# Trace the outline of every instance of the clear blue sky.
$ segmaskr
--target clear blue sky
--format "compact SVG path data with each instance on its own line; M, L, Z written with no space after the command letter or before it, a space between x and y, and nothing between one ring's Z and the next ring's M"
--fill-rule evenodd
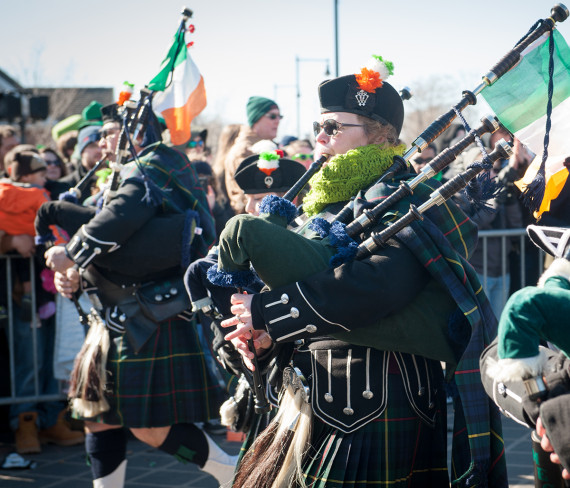
M118 88L125 79L142 88L156 73L178 24L184 0L101 0L97 2L62 0L23 0L4 7L0 25L0 67L26 86L102 86ZM429 75L444 74L457 80L457 102L462 90L475 88L480 79L527 31L536 20L547 17L555 0L435 0L430 2L418 0L338 0L339 24L339 71L341 75L358 71L371 54L379 54L395 63L395 75L390 82L398 88L416 83ZM245 100L253 94L276 98L285 117L279 134L294 133L296 128L296 56L302 59L330 59L330 69L334 75L334 0L194 0L185 4L194 11L195 34L192 55L205 79L208 101L205 115L221 115L226 122L245 122ZM302 126L307 130L318 111L315 86L324 79L325 61L302 61L299 65ZM559 26L560 32L570 41L570 24L570 19Z

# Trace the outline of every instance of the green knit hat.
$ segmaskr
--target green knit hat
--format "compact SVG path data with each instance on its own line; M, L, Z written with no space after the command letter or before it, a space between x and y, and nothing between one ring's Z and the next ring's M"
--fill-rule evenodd
M99 102L94 100L87 106L83 110L81 115L85 121L95 121L102 122L102 111L101 113L102 104Z
M83 118L80 114L76 114L68 117L55 124L52 129L52 137L56 142L64 133L74 130L79 130L84 122Z
M258 96L253 96L248 99L246 110L247 108L247 113L248 123L251 128L259 119L273 108L278 108L276 102L270 99Z

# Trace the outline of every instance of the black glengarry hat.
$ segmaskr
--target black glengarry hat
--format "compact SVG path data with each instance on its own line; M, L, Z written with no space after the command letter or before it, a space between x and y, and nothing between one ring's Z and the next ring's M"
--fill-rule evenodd
M108 105L101 107L100 112L101 110L103 124L111 122L117 122L122 123L122 117L119 111L119 106L116 102Z
M254 194L274 192L285 192L289 190L306 171L305 167L301 164L297 162L283 157L284 153L280 150L269 152L263 152L258 155L253 155L243 160L238 167L234 176L237 183L245 194Z
M370 62L363 68L359 74L344 76L322 82L318 89L321 108L321 113L334 112L343 112L352 113L363 116L385 123L391 124L396 130L399 136L403 123L404 113L403 103L399 94L390 84L385 81L393 71L392 63L385 61L379 56L372 56Z

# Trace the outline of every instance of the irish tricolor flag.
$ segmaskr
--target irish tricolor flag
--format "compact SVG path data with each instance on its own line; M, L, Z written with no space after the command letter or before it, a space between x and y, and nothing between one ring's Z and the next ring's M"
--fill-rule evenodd
M531 182L536 175L541 164L544 146L549 77L549 32L532 44L523 52L521 61L492 85L483 90L482 95L489 104L503 125L535 153L536 157L519 184L522 189ZM550 208L550 201L558 196L568 177L568 170L564 165L564 160L570 156L570 51L566 42L560 33L554 29L554 69L551 126L546 167L546 187L544 196L536 217Z
M206 107L206 95L203 78L190 56L186 42L186 20L183 20L175 36L174 41L166 57L162 63L160 71L149 83L148 88L157 91L153 99L154 110L161 113L170 132L172 145L183 145L190 139L190 128L192 120Z

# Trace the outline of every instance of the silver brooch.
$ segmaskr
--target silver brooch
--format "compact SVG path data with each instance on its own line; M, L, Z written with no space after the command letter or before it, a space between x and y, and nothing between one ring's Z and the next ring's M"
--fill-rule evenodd
M357 101L358 105L362 107L365 106L370 96L367 92L361 89L356 93L355 97Z
M274 181L272 177L270 176L266 176L264 180L265 183L268 188L270 188L273 184Z

